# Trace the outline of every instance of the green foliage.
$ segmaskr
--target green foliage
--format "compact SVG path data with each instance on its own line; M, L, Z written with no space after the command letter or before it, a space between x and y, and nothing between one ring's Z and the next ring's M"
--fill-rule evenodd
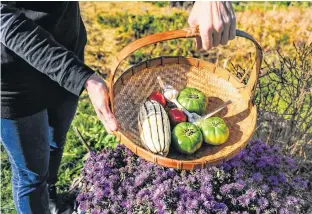
M236 12L240 11L255 10L265 10L280 9L284 9L292 6L295 7L303 8L307 8L312 6L312 2L306 1L296 2L298 1L276 1L256 2L248 2L236 1L238 2L233 2L233 5Z
M9 162L8 157L5 151L3 146L2 145L0 146L1 152L1 180L0 184L1 192L1 204L0 213L16 214L15 213L14 206L12 198L13 197L12 195L11 176L11 168Z
M164 7L169 6L169 1L150 1L152 2L148 2L151 3L151 4L156 6L159 7Z
M107 14L98 15L98 22L106 26L113 27L120 27L117 30L117 35L122 34L129 34L136 39L140 38L145 35L158 32L161 32L183 28L187 24L187 20L188 14L185 12L176 12L170 15L152 15L147 13L142 15L137 15L125 13L120 13L115 16L105 15Z

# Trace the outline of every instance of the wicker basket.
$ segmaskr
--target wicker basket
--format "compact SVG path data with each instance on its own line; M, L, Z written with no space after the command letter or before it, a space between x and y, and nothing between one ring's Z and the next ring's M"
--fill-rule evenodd
M262 58L262 51L260 46L253 37L242 31L237 30L237 36L245 38L253 42L256 48L256 59L254 68L250 74L247 85L242 83L243 79L239 80L227 71L203 60L193 58L177 57L161 57L148 60L140 63L125 71L115 80L116 71L121 61L136 50L148 45L167 40L182 38L189 38L199 36L198 27L160 33L144 37L131 43L122 50L118 56L116 64L111 75L110 84L110 100L111 108L115 115L120 127L114 134L120 141L133 152L139 156L147 160L162 166L181 169L196 169L219 164L229 159L238 153L244 148L254 132L256 124L257 114L256 107L252 102L256 86ZM141 145L138 128L137 116L141 103L155 90L161 90L156 80L159 75L166 83L174 86L177 90L181 90L186 87L194 87L205 93L209 100L207 112L211 111L221 104L231 99L233 103L218 114L224 119L230 130L230 135L226 143L219 146L212 146L204 144L194 155L182 155L170 150L169 155L165 157L154 154L144 149Z

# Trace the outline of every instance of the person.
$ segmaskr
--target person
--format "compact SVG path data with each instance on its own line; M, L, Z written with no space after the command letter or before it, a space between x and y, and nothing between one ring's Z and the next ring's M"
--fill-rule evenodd
M61 202L56 193L57 172L61 162L66 136L76 111L79 95L86 89L98 117L108 131L114 131L118 129L118 124L108 105L108 92L104 81L91 69L83 63L84 50L87 40L85 28L80 15L78 2L20 2L1 2L1 127L1 141L8 155L12 168L12 175L13 197L16 209L19 214L71 213L71 207ZM188 20L191 27L199 26L201 37L196 39L198 48L208 50L220 44L224 45L235 36L236 23L235 14L230 2L195 2Z

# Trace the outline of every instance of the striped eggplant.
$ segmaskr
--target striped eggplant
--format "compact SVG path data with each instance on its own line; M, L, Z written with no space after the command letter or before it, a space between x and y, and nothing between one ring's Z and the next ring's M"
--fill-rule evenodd
M151 100L145 102L141 105L138 117L138 123L142 145L148 150L156 154L164 156L168 155L171 139L170 122L165 110L162 105L155 101Z

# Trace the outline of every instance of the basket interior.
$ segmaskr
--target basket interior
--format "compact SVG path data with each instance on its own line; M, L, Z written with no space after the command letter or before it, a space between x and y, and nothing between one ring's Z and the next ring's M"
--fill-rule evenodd
M204 143L198 151L192 155L185 155L175 152L172 147L167 157L173 159L195 161L202 158L220 158L225 157L238 149L243 147L252 134L253 130L252 126L255 122L255 113L248 108L248 101L245 95L244 97L240 92L231 82L227 81L212 71L213 65L209 66L198 67L189 63L181 62L177 63L173 60L169 60L166 64L165 62L158 63L156 58L154 65L152 59L147 62L143 62L136 66L128 70L120 77L116 81L114 85L114 103L115 115L120 127L119 131L134 143L142 147L138 129L138 123L137 119L140 106L154 90L161 90L157 80L157 76L161 76L162 80L167 84L171 85L179 91L186 87L193 87L203 91L208 99L208 103L206 113L210 112L220 105L228 100L232 100L233 103L215 115L224 119L230 130L229 139L223 145L217 146L211 146ZM228 72L224 70L221 72Z

